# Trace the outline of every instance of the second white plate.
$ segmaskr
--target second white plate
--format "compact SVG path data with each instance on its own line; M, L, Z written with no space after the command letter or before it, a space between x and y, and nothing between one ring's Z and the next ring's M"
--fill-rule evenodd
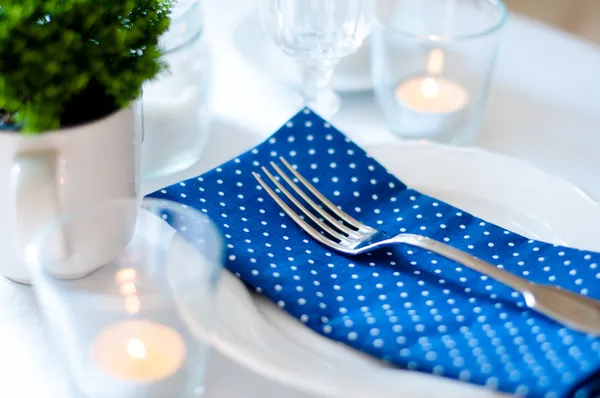
M599 251L600 245L596 239L600 225L600 206L572 184L544 173L529 163L479 150L418 143L400 143L369 149L369 153L410 186L506 228L535 239ZM343 345L325 338L309 329L267 300L257 295L251 295L239 281L227 273L223 281L220 299L220 323L214 338L215 345L228 356L267 378L320 396L346 398L443 396L448 397L495 397L501 395L492 391L462 382L392 367Z

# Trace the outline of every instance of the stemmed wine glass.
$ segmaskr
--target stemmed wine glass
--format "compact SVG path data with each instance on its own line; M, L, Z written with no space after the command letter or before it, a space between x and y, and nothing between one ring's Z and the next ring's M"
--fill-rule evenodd
M341 100L330 88L332 74L340 59L354 52L359 48L369 33L375 0L261 0L259 9L263 27L268 38L287 55L297 60L302 69L302 82L300 90L304 105L326 117L335 114L340 108Z

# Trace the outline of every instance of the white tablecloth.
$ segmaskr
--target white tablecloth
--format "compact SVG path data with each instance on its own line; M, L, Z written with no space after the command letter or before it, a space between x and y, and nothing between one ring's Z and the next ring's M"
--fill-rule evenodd
M600 195L600 48L537 23L513 16L507 25L483 128L473 144L489 150L529 160L545 170L573 181L597 199ZM215 120L209 144L199 165L183 173L144 185L146 192L196 174L250 147L275 130L297 111L293 90L249 65L233 44L233 30L254 6L254 0L206 0L207 39L213 51L214 60L213 101ZM2 279L0 283L0 337L3 359L0 363L0 397L13 398L40 397L63 398L54 360L41 345L39 358L22 355L32 351L24 345L39 344L42 329L38 316L31 311L31 288L23 286L7 287L12 283ZM307 398L307 395L270 382L240 367L219 355L215 355L208 379L208 398ZM362 145L391 142L397 139L387 132L370 93L344 97L343 110L330 121Z

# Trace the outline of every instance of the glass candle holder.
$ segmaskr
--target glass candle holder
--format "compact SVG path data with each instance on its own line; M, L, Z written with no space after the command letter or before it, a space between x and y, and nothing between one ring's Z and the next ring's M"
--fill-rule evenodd
M35 241L28 245L26 253L41 310L49 329L49 334L55 344L57 361L63 361L75 397L98 398L199 398L204 393L204 377L209 351L207 338L211 328L218 279L224 254L221 238L213 224L201 213L172 202L145 198L140 206L137 200L120 200L99 205L75 214L66 215L46 228ZM78 279L66 279L64 269L93 268L97 270ZM103 223L107 220L121 220L121 229L103 237ZM64 236L84 236L65 241Z
M198 161L207 142L210 127L211 113L209 98L211 65L209 49L203 38L203 3L199 0L180 0L175 3L170 29L161 37L161 44L165 51L163 60L168 66L167 70L155 79L145 84L143 88L143 115L142 174L146 180L171 174L187 169Z
M384 115L388 128L398 136L408 139L427 139L454 144L466 142L476 134L480 126L487 98L501 31L507 18L507 10L501 0L388 0L378 2L371 37L371 62L375 95Z

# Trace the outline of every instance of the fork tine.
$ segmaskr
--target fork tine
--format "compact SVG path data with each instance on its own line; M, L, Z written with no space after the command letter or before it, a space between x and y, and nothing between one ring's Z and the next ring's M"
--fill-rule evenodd
M271 165L277 172L298 195L312 208L317 212L337 229L351 236L356 236L358 235L356 231L344 225L333 217L319 206L307 195L304 192L293 180L288 177L286 173L282 170L273 162L271 162Z
M327 246L338 249L343 247L342 246L320 233L312 227L297 214L264 182L259 174L254 171L252 174L258 182L269 195L283 210L290 217L307 233L314 239Z
M342 235L324 223L313 214L296 199L265 167L261 167L263 171L269 178L292 203L306 216L310 218L312 221L329 234L339 240L344 240L346 237Z
M279 158L284 164L304 186L324 204L330 211L336 215L345 222L355 227L355 228L369 231L373 231L373 229L362 223L358 221L351 216L345 212L341 210L330 201L324 196L297 171L289 164L285 158L281 157Z

